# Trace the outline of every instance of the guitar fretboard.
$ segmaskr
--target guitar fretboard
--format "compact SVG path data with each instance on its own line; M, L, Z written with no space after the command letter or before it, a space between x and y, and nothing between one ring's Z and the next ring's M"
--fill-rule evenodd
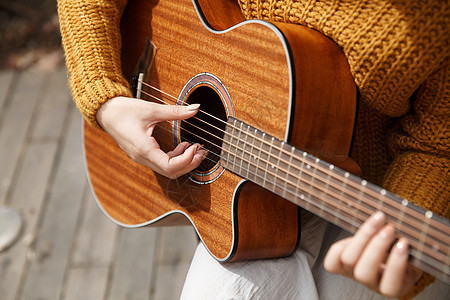
M227 125L221 152L221 164L227 169L249 180L352 233L356 231L368 217L377 211L384 212L389 222L397 229L398 235L408 238L410 243L410 260L412 264L446 282L450 284L450 251L449 220L435 215L430 211L426 211L391 193L318 158L292 146L236 119L229 118Z

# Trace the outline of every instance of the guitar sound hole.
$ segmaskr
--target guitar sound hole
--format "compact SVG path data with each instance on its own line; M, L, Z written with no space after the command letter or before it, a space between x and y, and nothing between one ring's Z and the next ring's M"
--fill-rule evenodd
M227 114L222 101L217 92L209 86L200 86L191 92L186 101L188 104L200 103L199 112L193 117L185 121L181 122L181 128L180 133L181 137L181 141L187 141L191 143L198 143L205 146L204 147L208 152L207 156L196 170L202 173L207 173L215 167L220 159L220 155L227 117Z

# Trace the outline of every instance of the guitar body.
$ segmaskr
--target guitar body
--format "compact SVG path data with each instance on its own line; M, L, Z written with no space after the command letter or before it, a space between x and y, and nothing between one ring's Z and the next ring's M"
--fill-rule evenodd
M337 45L314 30L291 24L272 24L260 21L244 21L235 1L154 0L150 1L136 0L129 3L121 21L123 74L130 79L149 37L157 49L153 65L145 77L148 84L178 98L178 103L201 103L201 108L226 120L230 115L296 147L305 150L346 169L355 170L349 157L356 111L356 90L345 58ZM300 237L298 206L221 167L219 161L198 171L174 180L158 175L149 169L133 162L106 133L84 126L85 157L91 185L98 203L107 216L122 226L135 227L150 225L169 225L192 224L209 251L218 261L225 261L279 257L290 255L297 247ZM170 151L183 137L183 129L180 124L161 123L154 133L163 150ZM146 88L144 95L151 94L158 98L169 99L165 94ZM152 102L152 97L142 96Z

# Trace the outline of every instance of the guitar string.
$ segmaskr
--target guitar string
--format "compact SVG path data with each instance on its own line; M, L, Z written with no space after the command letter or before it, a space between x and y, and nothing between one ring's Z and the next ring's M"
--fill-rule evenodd
M183 127L181 127L181 129L199 138L199 139L203 139L204 141L208 142L214 146L221 148L221 146L211 142L205 138L194 133L190 131ZM189 121L183 121L186 123L203 131L214 137L218 138L219 140L222 139L213 134L194 125L194 124L187 122ZM154 95L148 94L145 91L141 91L141 92L162 102L166 102L162 100L155 97ZM220 160L220 155L214 152L205 149L213 155L217 156ZM269 162L264 159L260 159L263 161L268 164ZM307 183L305 180L301 179L299 179L306 183ZM210 161L214 162L216 162L211 159L209 159ZM260 176L257 174L253 174L258 176ZM190 142L193 142L191 141L187 140ZM171 121L167 121L170 122L171 124ZM270 170L269 173L271 173ZM291 183L292 185L294 184L292 183ZM290 193L292 193L291 190Z
M156 97L152 95L145 92L145 91L141 91L148 95L152 97L157 99L157 100L166 103L164 104L169 104L163 100ZM204 131L213 136L214 136L216 135L214 135L206 131ZM196 136L205 140L206 141L204 138L197 135ZM191 125L196 127L202 130L202 129L192 124ZM217 155L216 153L209 151L210 152L214 154L212 155ZM221 148L220 146L216 145L215 145L216 147ZM165 94L169 96L169 94L162 92ZM220 139L222 138L219 138L216 136L219 140ZM174 98L176 98L172 96L170 97ZM206 114L208 113L204 112L202 112ZM223 122L222 120L218 119L219 120ZM210 125L214 127L213 125L209 124ZM200 120L204 122L206 121ZM414 226L411 227L415 228ZM222 130L220 129L219 129L217 130ZM410 224L409 224L410 226L412 225ZM213 115L212 117L214 117ZM326 191L325 193L327 193Z
M403 235L408 236L411 241L412 239L412 246L418 248L418 244L425 243L429 246L427 250L433 248L431 252L432 256L439 255L435 249L440 250L448 253L448 249L446 252L445 248L448 248L448 243L442 242L442 239L434 236L434 232L430 232L429 236L431 240L432 239L438 240L438 243L435 242L432 244L428 241L427 237L420 233L420 229L409 223L405 221L405 224L397 223L397 229L401 230ZM335 207L344 213L351 214L354 219L355 215L348 211L345 206L340 207L335 205L331 200L338 199L342 204L342 196L346 194L348 195L343 199L348 199L349 197L355 199L359 199L359 196L353 196L348 193L344 190L340 195L341 197L332 194L337 194L332 192L325 186L330 183L321 181L325 187L323 187L319 184L313 184L313 181L309 182L300 178L298 179L307 183L313 187L317 192L310 193L314 197L330 206ZM392 211L385 206L381 209L375 207L369 203L366 203L367 205L360 205L360 201L356 206L353 202L353 207L363 213L367 213L367 217L371 214L378 210L381 210L385 212L388 217L392 214L387 210ZM276 191L275 185L276 185L285 192L287 190L290 194L294 194L295 197L299 198L299 193L294 193L290 190L278 185L275 179L274 187L271 191ZM248 175L249 171L258 178L259 175L246 168L243 168L247 171L247 178L251 179ZM341 214L337 215L333 213L329 214L339 218L342 220L344 219ZM364 222L358 218L359 224L360 225ZM318 210L323 210L323 206L319 206ZM438 244L439 243L444 244L442 249ZM249 164L248 160L242 159ZM313 202L311 203L317 207L317 205ZM394 219L397 220L397 219L394 213ZM314 179L313 175L309 174L313 179ZM340 190L339 186L335 189ZM276 179L277 178L278 174L275 174ZM417 233L420 236L417 239ZM410 228L413 230L406 230ZM359 226L355 227L356 230ZM266 173L267 171L267 165L266 167ZM300 194L300 199L302 196ZM370 207L366 209L367 206ZM241 166L238 168L242 168ZM278 177L282 179L284 178ZM302 172L306 173L305 171ZM267 189L271 190L270 188ZM289 183L292 184L292 182ZM319 196L316 195L319 194Z
M418 253L422 256L424 254L420 254L422 253L415 251L410 252L413 254L414 253ZM428 260L426 257L421 259L423 260L422 261ZM427 263L431 265L434 263L432 262ZM415 245L411 245L412 249ZM329 212L332 216L333 215L335 214L331 214L329 211L328 214ZM418 248L417 245L415 248L419 249ZM351 225L355 226L354 224ZM420 262L420 259L416 257L418 259L419 259ZM319 210L321 210L320 207ZM183 127L182 129L184 129ZM213 154L215 154L214 152ZM354 227L356 228L358 227ZM292 193L292 192L291 191L291 193ZM348 219L347 218L347 220L348 220ZM362 223L362 222L361 221L361 223ZM410 239L411 239L411 238L410 237ZM420 239L419 238L419 240L420 240ZM423 252L423 251L422 250L422 252ZM434 253L434 252L433 251L433 253ZM426 253L425 252L425 254L426 254ZM438 254L438 253L437 252L437 254ZM437 267L437 269L438 269L438 268Z
M143 81L138 81L140 82L148 87L153 89L175 100L176 104L178 102L178 98L151 85ZM240 131L241 129L236 127L221 119L204 111L200 110L199 111L219 121L224 123L232 128ZM151 97L166 104L170 105L170 104L159 98L149 93L144 93ZM225 131L212 125L201 119L194 117L198 120L219 130L225 133ZM259 140L261 142L271 146L266 140L257 137L253 135L249 134L252 137ZM278 150L285 154L290 155L290 152L286 151L281 147L274 147ZM222 139L214 135L209 132L197 127L199 129L221 140ZM376 198L380 196L378 193L374 192L373 196ZM354 187L359 189L361 186L358 184L357 186L353 185ZM186 103L182 103L182 105L189 105ZM220 146L216 145L214 146L221 148ZM334 176L333 176L335 179L340 180ZM207 141L206 139L202 138L203 140ZM289 162L284 161L285 164ZM244 151L244 149L238 149ZM269 155L271 153L266 153ZM377 200L382 200L381 198ZM245 140L244 143L245 145Z
M141 92L143 92L149 96L150 96L163 103L168 104L168 103L163 100L158 98L153 95L149 94L144 91ZM209 134L214 136L220 140L222 138L220 138L206 131L204 132L206 132ZM204 138L197 135L196 136L198 137L208 142L210 142ZM213 144L217 147L220 148L222 147L215 144ZM202 129L192 124L191 125L196 127L202 130ZM165 94L169 96L170 96L170 95L164 92L163 93ZM213 154L218 156L216 153L212 152ZM417 228L409 224L412 227L417 229ZM360 188L359 184L356 188ZM420 224L422 225L422 223L419 219ZM395 217L394 215L394 219L399 219ZM412 218L415 220L417 220L417 218ZM171 96L172 98L176 98L172 96ZM421 214L418 215L422 216ZM190 123L188 122L187 122L188 124ZM417 230L421 231L420 230L420 229ZM338 189L340 188L339 186ZM203 121L202 119L201 121ZM378 200L380 200L379 198ZM391 204L390 206L392 206Z
M150 88L165 95L174 100L175 104L178 103L178 98L149 84L143 81L139 80L138 82L141 83ZM226 126L227 122L215 116L210 114L205 111L199 110L199 112L201 112L215 119L220 122L224 123ZM157 100L162 102L166 104L170 104L163 100L156 97L150 94L146 94L149 96L153 97ZM184 102L180 104L183 105L188 105L188 104ZM216 127L216 129L222 130L221 129ZM141 90L139 91L143 92L145 91ZM208 124L209 125L213 126L214 125Z
M351 225L355 228L355 231L363 222L364 221L358 219L359 223L356 224L341 214L340 213L337 215L328 209L322 209L324 208L318 206L316 203L312 202L312 206L313 204L319 211L319 216L321 211L325 211L327 213L332 216L338 217L341 221L346 222ZM326 190L324 195L320 194L318 198L317 193L318 192L312 194L311 196L316 198L320 201L324 202L331 206L338 208L338 212L343 210L339 210L339 207L334 205L333 202L328 201L323 199L323 195L329 197L333 198L333 196L328 192ZM406 234L413 243L411 243L411 247L413 248L417 248L418 249L417 243L414 243L414 239L418 240L420 241L421 240L414 236L414 234ZM426 261L428 260L428 264L433 265L433 261L429 261L430 260L425 257L421 259L423 260L421 261ZM299 198L299 195L294 193L290 190L289 193L295 195L293 196ZM345 213L350 214L347 209L343 209ZM171 131L165 128L161 128L163 129L169 132ZM355 219L355 214L352 214L352 218ZM259 175L252 172L255 176L259 176ZM280 188L283 188L278 185L279 184L274 183ZM421 251L423 252L427 255L427 251ZM439 255L439 252L435 254ZM316 188L317 192L319 189ZM363 213L364 211L360 209ZM413 253L418 253L417 251ZM318 193L321 193L320 190ZM367 214L368 218L369 214ZM430 248L429 246L427 250Z
M174 99L176 99L175 97L148 84L144 82L143 82L145 85L150 87ZM145 91L141 91L143 92L147 95L156 99L157 100L166 104L168 104L167 102L151 94L145 92ZM212 136L216 137L217 139L221 140L221 138L216 136L213 134L185 121L186 123L199 129L207 133ZM222 129L218 128L213 125L208 123L205 120L197 119L219 130L223 131ZM372 194L378 201L382 201L379 194L373 191L376 194ZM224 121L203 111L202 112L222 122L224 122ZM413 218L416 220L421 224L423 224L421 220L417 218ZM206 142L210 142L204 138L197 135L196 136L206 141ZM354 184L354 187L359 189L362 187L358 184L356 187ZM284 149L276 147L285 153L287 153ZM261 141L267 144L268 144L266 141L258 138ZM215 147L221 148L221 146L214 144ZM231 127L236 128L232 124ZM240 149L240 150L245 151L244 149ZM335 178L336 179L336 176L332 176ZM422 213L420 216L423 217ZM255 138L256 140L256 136L253 136ZM338 178L337 178L338 181L340 179ZM286 161L283 162L287 163ZM236 129L239 130L241 129ZM251 134L249 135L252 136ZM291 172L286 172L289 173Z
M330 206L338 208L338 211L337 213L329 208L320 207L317 203L313 202L308 202L311 204L319 211L319 215L321 215L320 212L325 212L332 216L338 217L341 222L345 222L353 226L355 231L356 231L363 222L364 221L359 218L356 220L354 213L350 219L342 215L339 211L343 210L333 204L333 196L327 193L321 194L320 192L313 192L315 193L310 193L312 197L316 198L318 200L326 203ZM427 251L419 250L420 239L412 235L407 234L408 238L410 241L410 254L416 258L418 262L422 262L426 263L431 266L433 266L436 270L441 271L439 267L440 266L436 266L436 260L442 261L442 258L436 257L436 255L441 256L438 252L432 251L430 255ZM291 191L287 191L296 197L300 198L299 194L294 193ZM159 127L162 129L171 132L171 131L165 128ZM370 215L360 209L361 212L366 213L367 217ZM276 183L275 183L279 188L283 188ZM429 246L426 250L432 250ZM323 196L329 197L324 200ZM252 173L256 176L260 176L258 174ZM303 199L304 201L308 201L308 199ZM319 197L315 194L319 193ZM348 209L344 209L345 211L350 210ZM168 139L168 137L164 137ZM353 222L357 221L357 223Z
M146 86L163 94L175 100L175 102L178 102L178 98L151 85L143 81L138 81ZM219 118L204 111L200 110L199 111L217 120L226 124L229 123ZM166 104L170 104L159 98L151 94L145 93L149 96L153 98ZM221 131L225 133L225 131L212 125L201 119L196 118L196 119ZM270 145L266 140L262 139L250 134L254 138L267 145ZM372 195L375 198L382 201L382 200L377 192L369 190L369 192L373 192ZM274 147L278 150L285 154L290 155L289 151L285 151L282 147ZM237 130L241 130L240 129L231 124L227 125ZM360 184L352 185L356 188L361 188ZM419 223L423 220L414 217ZM340 178L336 178L336 176L333 176L335 179L340 180ZM212 134L204 130L203 131L211 135ZM182 105L187 105L187 103L182 103ZM220 140L222 139L216 136L214 136ZM420 217L423 217L423 214L420 214ZM207 141L206 139L202 138L203 140ZM220 146L214 145L220 148ZM238 149L244 151L244 149ZM196 128L203 130L198 127ZM289 162L284 161L285 163ZM331 174L334 175L334 173ZM245 140L244 143L245 145Z

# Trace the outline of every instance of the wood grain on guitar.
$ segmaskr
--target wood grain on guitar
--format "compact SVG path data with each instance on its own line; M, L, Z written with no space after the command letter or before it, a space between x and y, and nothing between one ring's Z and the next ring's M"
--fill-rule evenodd
M449 278L449 221L426 213L393 195L350 174L359 172L357 164L349 158L356 112L356 90L345 56L337 45L314 30L295 25L254 21L244 21L235 1L137 0L130 2L123 16L121 26L123 41L122 59L124 75L129 79L149 37L157 49L151 70L147 70L141 93L146 100L164 99L172 104L201 103L201 113L184 122L163 122L154 133L164 150L170 150L180 141L200 142L211 151L204 163L194 172L176 180L171 180L131 161L107 134L85 126L85 153L90 182L100 207L116 223L130 227L192 223L209 252L219 261L254 259L286 256L295 251L299 241L299 205L354 233L367 216L378 210L384 211L399 233L412 240L412 263L448 282ZM420 229L425 223L426 234Z

